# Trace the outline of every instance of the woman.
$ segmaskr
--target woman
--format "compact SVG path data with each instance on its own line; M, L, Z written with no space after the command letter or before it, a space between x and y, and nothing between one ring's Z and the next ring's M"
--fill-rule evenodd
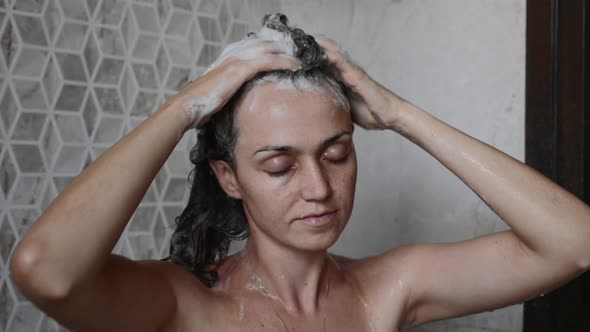
M588 269L590 262L590 207L522 163L444 123L384 88L348 59L330 39L320 38L321 53L313 45L313 39L289 28L281 14L267 17L263 31L229 47L206 74L189 84L158 111L93 162L63 191L23 238L11 260L12 277L24 294L51 316L75 331L258 331L404 331L427 322L488 310L524 301L555 288ZM357 260L330 255L327 251L341 233L351 213L356 179L356 158L352 138L353 122L364 128L395 131L420 146L458 176L510 226L511 230L453 244L422 244L399 247L378 256ZM180 218L171 246L171 261L132 261L110 253L155 175L183 135L194 127L201 127L199 144L191 156L196 168L190 202ZM229 240L250 234L244 251L225 258Z

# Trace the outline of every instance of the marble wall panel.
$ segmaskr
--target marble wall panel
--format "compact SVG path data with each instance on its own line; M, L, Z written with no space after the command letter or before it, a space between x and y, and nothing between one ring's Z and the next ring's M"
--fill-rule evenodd
M277 8L275 0L254 1L243 0L0 0L0 331L67 331L26 300L13 284L7 267L15 245L51 202L88 164L155 111L168 98L206 68L219 54L223 46L242 37L256 26L264 13ZM159 259L167 255L175 218L179 215L188 198L187 176L191 166L187 156L196 138L189 134L181 142L149 189L113 252L135 259Z

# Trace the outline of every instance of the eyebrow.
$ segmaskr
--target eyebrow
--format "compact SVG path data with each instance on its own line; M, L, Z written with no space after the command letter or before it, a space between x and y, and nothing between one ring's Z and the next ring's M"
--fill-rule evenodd
M322 141L318 146L320 148L325 147L333 143L345 135L352 135L352 132L348 131L342 131ZM254 155L260 152L266 152L270 151L279 152L284 152L289 151L294 149L290 146L284 146L270 145L262 148L256 151L253 155Z

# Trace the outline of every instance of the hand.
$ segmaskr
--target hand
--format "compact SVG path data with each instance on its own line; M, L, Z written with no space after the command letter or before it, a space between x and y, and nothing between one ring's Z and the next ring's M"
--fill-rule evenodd
M294 57L289 54L288 46L283 42L253 37L248 37L240 41L231 44L226 47L221 55L203 75L196 80L190 82L165 104L180 108L186 113L187 123L184 131L198 127L205 123L211 116L225 105L244 83L252 78L259 72L283 69L295 71L301 68L300 62Z
M314 38L323 49L327 57L328 64L332 66L341 80L347 85L350 90L348 96L350 100L352 111L352 120L360 126L366 129L394 129L400 113L400 107L405 101L383 86L374 80L360 67L353 62L345 51L341 49L334 41L325 36L319 35Z

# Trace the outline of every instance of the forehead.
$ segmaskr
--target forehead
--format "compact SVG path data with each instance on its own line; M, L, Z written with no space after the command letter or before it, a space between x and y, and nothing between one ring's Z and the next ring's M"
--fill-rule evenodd
M287 88L277 83L268 83L255 87L246 94L235 110L235 125L238 132L237 149L254 150L266 145L285 145L303 148L308 145L314 145L329 137L342 131L352 131L352 124L349 112L342 108L330 97L318 92L307 90L298 90L291 88Z

